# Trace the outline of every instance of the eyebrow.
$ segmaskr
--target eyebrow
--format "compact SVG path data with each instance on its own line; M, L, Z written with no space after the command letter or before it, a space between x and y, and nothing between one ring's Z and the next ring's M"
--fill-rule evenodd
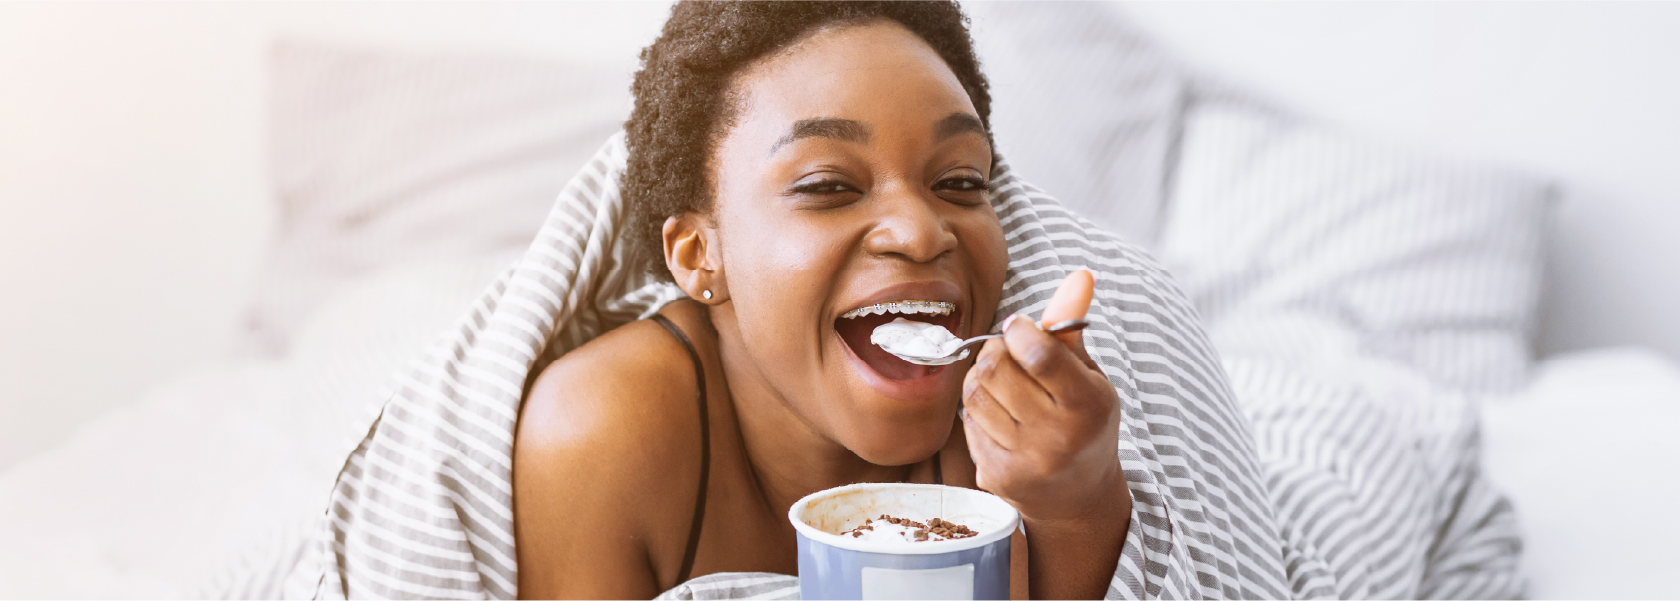
M957 112L950 115L939 121L935 127L936 140L941 141L963 133L975 133L985 137L987 133L985 127L978 118L970 114Z
M851 142L868 142L871 136L870 128L856 120L836 118L817 118L797 121L789 133L776 141L772 146L768 154L773 155L782 147L800 139L811 137L823 137ZM985 137L987 133L985 126L976 116L958 112L945 117L935 124L935 141L943 141L951 137L965 133L974 133Z
M867 142L871 136L869 128L860 122L851 119L829 118L797 120L790 132L777 141L771 148L769 154L775 154L780 148L799 139L811 137L824 137L851 142Z

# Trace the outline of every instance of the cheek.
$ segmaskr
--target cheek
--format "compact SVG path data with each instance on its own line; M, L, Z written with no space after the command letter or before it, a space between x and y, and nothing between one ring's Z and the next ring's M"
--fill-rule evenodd
M821 316L835 276L844 260L847 246L824 237L826 228L763 211L726 223L722 257L727 270L728 284L738 323L745 341L762 349L774 349L786 353L806 353L805 349L821 343L820 339L793 333L820 331ZM783 361L798 355L777 357Z
M995 214L988 212L973 219L964 221L962 231L959 235L973 262L976 295L977 315L989 316L995 313L1007 274L1009 256L1001 225ZM990 323L976 323L973 331L977 335L988 329Z
M725 250L730 251L727 257L731 283L735 279L734 274L743 270L752 277L764 279L774 283L785 277L795 277L803 279L821 278L836 271L845 257L847 246L843 240L838 240L834 229L813 224L808 220L769 216L755 216L749 227L741 229L739 235L729 237Z

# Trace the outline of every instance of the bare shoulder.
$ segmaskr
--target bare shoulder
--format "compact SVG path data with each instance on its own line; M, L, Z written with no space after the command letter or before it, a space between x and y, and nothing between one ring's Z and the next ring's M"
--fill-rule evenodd
M563 356L543 370L534 383L520 414L519 438L542 447L561 446L577 443L643 446L645 437L685 422L693 430L694 416L684 420L660 409L681 399L692 399L695 387L691 361L679 342L655 322L643 320L620 327Z
M698 479L698 412L694 401L696 386L692 363L682 345L656 322L638 321L616 329L558 359L539 374L521 410L514 446L514 505L521 595L545 597L650 597L664 590L659 558L670 545L672 535L686 536Z

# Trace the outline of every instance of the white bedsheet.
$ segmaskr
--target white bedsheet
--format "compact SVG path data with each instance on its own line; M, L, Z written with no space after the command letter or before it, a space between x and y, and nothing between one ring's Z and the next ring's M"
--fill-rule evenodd
M309 527L321 510L345 455L366 430L387 378L447 326L512 258L501 256L396 268L365 279L329 300L301 333L293 353L283 360L238 362L204 367L149 392L138 402L107 413L60 446L0 474L0 598L174 598L207 595L275 596L277 590L226 590L226 583L266 584L252 573L279 576L288 567L278 555L297 547L284 541Z
M389 369L375 369L362 381L330 380L326 368L366 344L390 348L378 362L400 362L407 347L399 317L371 315L361 310L385 297L434 291L413 304L408 318L436 323L457 311L454 294L474 295L478 285L460 282L491 277L495 260L476 267L457 267L456 283L441 282L438 274L408 274L370 287L322 317L308 360L232 363L208 367L155 390L137 404L108 413L60 447L0 475L0 598L178 597L207 592L231 570L278 571L281 567L238 564L288 528L295 516L318 513L336 468L338 442L313 409L297 401L331 388L368 400ZM1532 385L1521 394L1485 402L1485 467L1516 503L1528 538L1525 562L1533 598L1680 598L1680 583L1665 575L1680 563L1680 436L1680 365L1651 351L1613 348L1544 360ZM410 336L415 340L429 338L430 327Z
M286 507L321 498L321 487L296 486L308 479L298 463L287 459L300 445L287 434L295 429L285 408L296 385L276 363L241 363L209 367L149 393L140 403L117 409L85 428L57 449L19 465L0 480L0 597L180 597L222 557L237 550L241 540L253 536Z
M1509 493L1526 533L1524 567L1529 579L1528 597L1537 598L1680 598L1680 581L1671 576L1680 565L1680 377L1680 364L1649 350L1624 348L1591 351L1552 358L1541 363L1530 386L1520 395L1488 400L1484 406L1484 464L1491 478Z

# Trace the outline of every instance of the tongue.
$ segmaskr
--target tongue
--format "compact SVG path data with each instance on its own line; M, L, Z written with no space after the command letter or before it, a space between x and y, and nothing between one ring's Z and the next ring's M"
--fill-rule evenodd
M836 329L855 355L883 377L892 380L911 380L935 374L942 370L944 366L923 366L907 362L871 343L871 335L876 327L901 317L933 324L933 320L920 315L910 316L891 314L882 314L837 320Z

